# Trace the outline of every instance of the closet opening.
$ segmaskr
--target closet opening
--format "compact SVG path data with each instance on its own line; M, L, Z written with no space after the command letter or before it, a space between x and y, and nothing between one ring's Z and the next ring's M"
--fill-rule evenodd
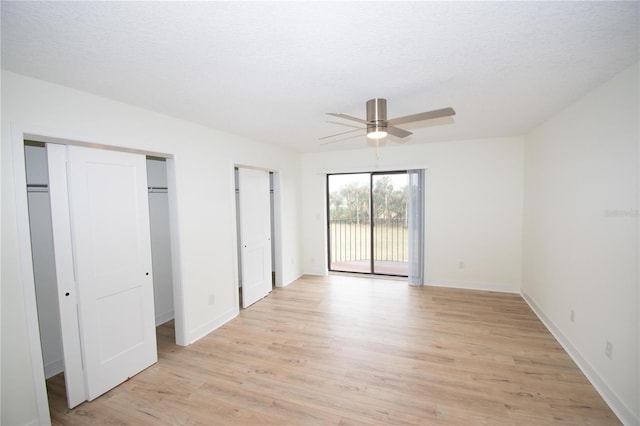
M68 382L65 376L65 362L71 362L65 357L62 336L64 320L62 319L58 300L60 296L57 282L52 218L47 150L46 143L24 139L23 145L26 177L27 211L34 281L35 301L40 344L47 395L50 402L50 411L67 409ZM170 223L170 185L167 178L167 161L163 158L146 156L146 163L152 267L154 307L157 340L159 344L176 344L177 338L182 339L180 331L176 331L174 303L174 293L179 292L175 287L173 278Z
M166 159L162 158L147 156L146 160L150 226L154 296L154 302L156 326L168 323L173 326L174 312L173 283L172 277L171 246L169 206L169 191L167 181Z
M280 234L280 195L279 174L273 171L239 166L235 166L234 171L234 178L236 225L238 286L239 306L245 308L266 296L274 288L282 285L281 268L281 257L279 240Z

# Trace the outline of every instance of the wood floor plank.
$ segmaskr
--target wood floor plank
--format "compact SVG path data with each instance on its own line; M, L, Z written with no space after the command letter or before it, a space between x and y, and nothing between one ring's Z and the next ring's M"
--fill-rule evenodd
M93 401L69 411L66 407L63 374L47 381L53 425L94 425L99 424L152 425L266 425L477 424L620 424L618 419L519 295L432 287L411 287L402 282L340 276L318 277L305 276L283 289L278 289L214 332L189 347L177 347L171 322L157 328L159 363Z

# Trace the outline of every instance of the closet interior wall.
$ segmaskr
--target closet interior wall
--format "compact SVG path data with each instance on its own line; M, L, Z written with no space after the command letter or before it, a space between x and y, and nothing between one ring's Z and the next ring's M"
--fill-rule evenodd
M25 155L28 205L36 298L38 310L38 319L44 367L46 379L64 371L61 330L60 329L60 315L57 294L56 272L53 245L53 237L49 191L48 172L46 151L44 144L35 142L25 142Z
M147 157L146 163L149 204L150 225L154 295L156 326L174 319L173 285L172 277L169 208L167 182L166 162L163 158Z

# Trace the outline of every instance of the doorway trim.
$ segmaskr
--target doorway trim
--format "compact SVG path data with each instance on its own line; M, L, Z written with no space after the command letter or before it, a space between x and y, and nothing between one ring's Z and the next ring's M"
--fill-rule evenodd
M186 318L185 318L178 225L178 207L176 195L176 178L173 154L154 152L97 143L86 142L92 138L63 134L59 131L37 126L19 125L11 122L11 151L13 174L17 232L20 262L20 275L27 330L33 383L39 424L50 425L50 414L46 387L36 301L34 272L33 268L26 183L26 172L24 148L24 141L29 140L38 142L80 146L141 154L147 156L167 158L167 182L169 190L169 207L174 307L176 345L187 346Z

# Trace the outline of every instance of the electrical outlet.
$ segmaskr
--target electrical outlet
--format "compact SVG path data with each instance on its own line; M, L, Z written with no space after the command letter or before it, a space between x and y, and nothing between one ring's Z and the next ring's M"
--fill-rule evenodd
M575 322L575 313L573 309L571 309L570 314L570 318L571 322Z
M607 340L606 342L605 349L605 355L610 359L612 359L613 346L612 343Z
M211 294L209 296L209 305L213 305L215 302L215 295Z

